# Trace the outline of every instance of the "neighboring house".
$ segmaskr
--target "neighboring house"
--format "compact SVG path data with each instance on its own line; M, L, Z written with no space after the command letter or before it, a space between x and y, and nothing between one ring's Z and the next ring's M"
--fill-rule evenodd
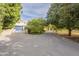
M26 27L26 22L25 22L21 20L17 23L16 24L16 25L14 29L14 32L20 32L24 31L25 25Z

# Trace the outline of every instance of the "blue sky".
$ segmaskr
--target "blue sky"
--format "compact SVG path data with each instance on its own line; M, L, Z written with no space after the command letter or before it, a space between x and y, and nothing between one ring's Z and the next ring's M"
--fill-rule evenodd
M23 11L21 15L21 19L24 20L28 20L32 18L36 18L41 17L45 18L47 14L48 8L49 10L50 4L48 3L24 3L26 4L22 4L22 8L23 6L22 11Z

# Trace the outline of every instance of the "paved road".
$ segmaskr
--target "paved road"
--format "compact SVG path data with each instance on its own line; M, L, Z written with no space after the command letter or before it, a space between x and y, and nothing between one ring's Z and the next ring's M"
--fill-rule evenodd
M79 44L76 43L67 39L61 37L51 33L47 33L40 35L32 35L21 33L14 33L10 35L6 35L6 38L10 40L6 41L4 40L0 41L0 55L3 56L3 55L8 56L79 56Z

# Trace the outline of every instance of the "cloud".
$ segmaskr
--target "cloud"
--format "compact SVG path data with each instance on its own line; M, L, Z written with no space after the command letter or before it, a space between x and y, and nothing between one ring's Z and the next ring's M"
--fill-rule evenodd
M50 6L50 4L46 3L25 3L27 4L22 4L23 8L22 10L23 12L21 16L21 18L26 19L36 18L39 17L44 17L42 18L46 17L46 14Z

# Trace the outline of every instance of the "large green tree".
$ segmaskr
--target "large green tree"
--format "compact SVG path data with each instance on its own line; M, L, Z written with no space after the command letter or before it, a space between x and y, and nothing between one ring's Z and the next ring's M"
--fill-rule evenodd
M71 3L73 4L51 4L51 7L49 9L47 19L48 17L48 21L50 21L49 24L51 22L53 24L58 28L64 28L68 29L68 35L71 36L71 33L73 29L78 29L79 27L79 4L75 4ZM55 11L56 11L56 12L55 13Z
M4 17L5 11L4 4L0 4L0 33L2 30L3 25L2 27L3 23L4 22L2 22Z
M20 18L20 13L21 5L17 3L8 3L3 5L4 9L4 14L3 19L2 23L3 21L3 29L9 29L13 28L15 24Z
M60 3L56 4L51 4L51 6L48 11L47 16L47 24L52 24L56 26L54 28L57 32L57 28L59 28L59 20L60 16L59 9L60 8L62 4L58 4Z

